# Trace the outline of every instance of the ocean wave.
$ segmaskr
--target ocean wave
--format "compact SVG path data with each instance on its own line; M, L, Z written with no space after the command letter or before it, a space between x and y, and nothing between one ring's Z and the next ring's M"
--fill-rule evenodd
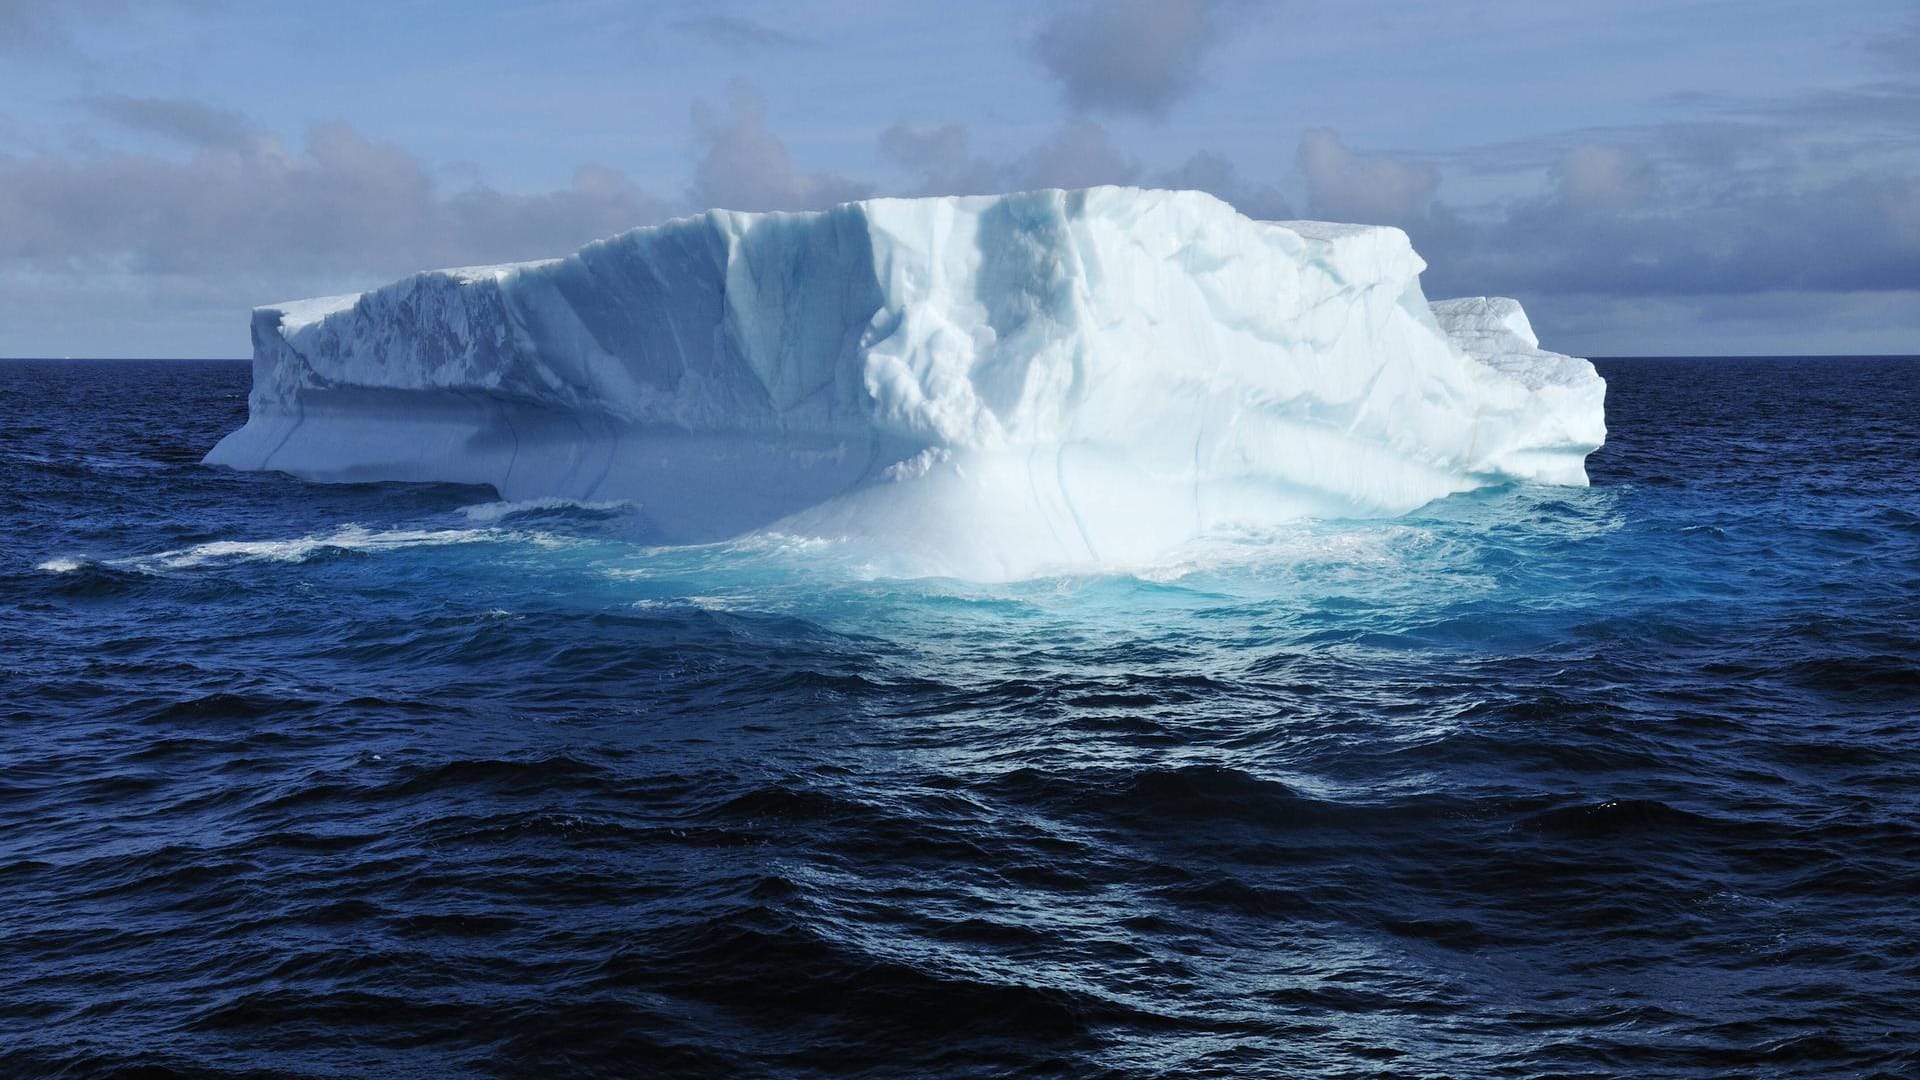
M1475 492L1390 521L1324 521L1212 538L1157 565L998 583L889 576L853 543L765 534L699 547L647 546L639 510L501 503L454 485L320 484L209 469L68 473L26 464L0 492L0 673L9 741L0 788L1 920L14 1009L0 1009L5 1076L668 1075L846 1075L1146 1077L1920 1075L1911 894L1920 874L1920 701L1915 502L1898 476L1920 425L1913 366L1673 363L1619 364L1619 439L1594 457L1594 490ZM215 429L244 409L245 368L88 368L71 398L92 410L24 441L64 462ZM1781 402L1839 393L1878 424L1781 425ZM1700 418L1735 425L1751 450L1722 453ZM12 399L40 424L45 375Z
M122 565L148 572L188 570L212 563L252 561L301 562L323 555L352 552L381 552L410 548L479 543L496 543L532 539L527 535L489 529L371 530L355 525L344 525L332 533L281 540L245 541L216 541L119 561Z
M490 528L450 529L372 529L349 523L329 532L284 539L262 540L218 540L153 553L100 560L84 556L59 556L39 562L35 568L51 574L69 574L95 566L151 574L185 571L207 566L251 562L300 563L327 556L355 553L380 553L417 548L491 544L520 544L549 549L565 548L579 541L549 532Z
M555 516L592 519L610 518L633 512L637 508L631 501L585 501L551 497L517 501L499 501L463 506L457 512L469 521L491 523L516 517L537 516Z

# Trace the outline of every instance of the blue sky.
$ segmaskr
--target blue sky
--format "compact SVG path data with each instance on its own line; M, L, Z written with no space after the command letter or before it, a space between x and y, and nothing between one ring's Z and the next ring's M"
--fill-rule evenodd
M1589 3L1192 0L930 3L618 3L607 0L286 3L231 0L0 0L0 355L244 356L251 305L368 287L416 268L556 255L598 236L704 207L807 208L868 194L926 194L1113 182L1208 188L1254 215L1370 221L1404 226L1428 261L1429 296L1494 293L1520 297L1548 346L1589 355L1920 351L1920 4L1910 0L1614 0Z

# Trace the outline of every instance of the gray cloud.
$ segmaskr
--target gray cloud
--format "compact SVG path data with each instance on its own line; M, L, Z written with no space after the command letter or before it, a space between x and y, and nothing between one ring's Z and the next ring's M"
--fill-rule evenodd
M82 99L79 103L96 114L131 129L148 132L180 141L190 146L229 149L246 147L257 135L241 114L196 101L180 99L137 98L115 95L100 95Z
M1876 139L1884 132L1895 132L1911 145L1920 126L1920 80L1893 79L1859 84L1850 87L1813 90L1796 95L1762 98L1698 94L1676 95L1666 100L1670 104L1746 118L1768 125L1816 126L1829 138L1843 140Z
M449 189L414 155L339 123L316 126L297 147L247 125L233 114L194 102L92 99L88 110L123 126L170 136L188 149L184 156L99 149L0 155L0 355L77 354L244 355L247 309L263 302L361 289L422 268L545 257L662 217L677 207L652 197L619 170L585 165L560 189L533 195L510 194L476 183Z
M1905 26L1869 41L1867 45L1868 50L1900 71L1910 74L1920 69L1920 11L1916 13Z
M1657 167L1664 161L1683 171L1701 175L1746 173L1756 168L1791 164L1796 152L1791 132L1781 124L1750 119L1692 120L1641 125L1588 127L1425 154L1432 162L1480 176L1532 174L1557 167L1574 148L1591 145L1612 146L1646 156ZM1670 108L1681 108L1674 96L1660 102ZM1704 104L1687 107L1708 109Z
M1920 177L1900 172L1858 172L1824 183L1762 169L1746 175L1668 184L1643 155L1616 146L1576 145L1547 170L1548 191L1468 214L1435 198L1423 210L1390 200L1349 200L1349 219L1405 227L1430 264L1428 293L1497 292L1520 296L1697 297L1785 291L1840 294L1905 287L1920 281ZM1384 161L1415 169L1418 164L1375 157L1368 168L1385 170Z
M363 287L418 268L547 256L686 208L795 209L829 205L878 190L863 180L805 167L769 125L763 101L748 83L735 83L725 107L693 109L694 176L684 198L654 199L620 171L587 165L564 188L534 195L504 193L480 183L452 185L412 154L341 124L318 125L292 146L234 113L195 101L101 96L79 101L94 118L178 144L157 154L87 148L0 156L0 313L40 328L65 349L85 350L101 310L123 327L143 319L212 338L208 325L244 335L242 309L256 302ZM1920 280L1920 162L1883 151L1898 138L1866 139L1817 115L1830 99L1811 94L1781 103L1698 100L1691 108L1728 118L1564 132L1434 159L1351 148L1330 128L1305 132L1295 160L1309 215L1404 226L1429 262L1428 295L1494 292L1520 296L1550 335L1567 326L1591 341L1628 343L1636 325L1705 342L1703 327L1787 327L1843 311L1877 319L1883 336L1856 335L1861 347L1892 340L1886 327L1920 325L1887 297L1912 297ZM909 194L980 193L1032 187L1138 183L1209 190L1255 218L1290 219L1295 209L1274 178L1246 175L1224 154L1201 150L1170 169L1148 169L1097 122L1078 115L1024 150L981 151L967 126L892 127L878 134L878 150L904 177L891 186ZM1450 201L1435 160L1460 173L1502 174L1527 193L1477 205ZM21 350L15 330L0 352Z
M1527 311L1548 347L1598 356L1646 354L1651 348L1667 355L1791 354L1805 352L1876 354L1912 353L1920 339L1920 290L1826 293L1782 291L1728 296L1615 296L1572 294L1539 294L1527 299Z
M1493 148L1499 172L1520 165L1542 185L1531 194L1471 208L1451 205L1428 164L1397 155L1354 153L1331 132L1308 132L1299 155L1316 214L1404 227L1430 266L1422 281L1428 296L1501 293L1521 298L1551 345L1603 353L1646 352L1651 342L1668 352L1706 354L1846 349L1865 352L1912 351L1920 340L1920 173L1910 156L1870 167L1868 150L1829 143L1823 158L1818 135L1779 123L1736 125L1710 123L1574 132ZM1702 131L1714 136L1705 147L1692 138ZM1339 191L1335 181L1350 183L1359 194Z
M1060 5L1032 42L1035 54L1060 85L1069 103L1077 109L1161 116L1195 85L1203 58L1219 39L1219 0L1109 0Z
M970 130L959 124L923 131L897 124L880 134L881 153L907 170L914 179L904 191L914 195L977 194L1019 189L1145 183L1164 188L1203 190L1218 196L1250 216L1265 220L1282 220L1294 217L1291 206L1276 186L1250 181L1223 155L1209 151L1196 152L1177 168L1142 178L1142 167L1116 149L1104 127L1084 119L1069 121L1034 148L1007 160L997 161L973 154Z
M1495 293L1522 298L1545 334L1616 351L1641 351L1654 339L1677 351L1713 352L1849 347L1865 351L1913 350L1920 331L1920 288L1920 169L1912 157L1877 159L1865 150L1823 150L1805 132L1782 125L1708 123L1572 132L1491 148L1492 166L1482 156L1462 152L1450 166L1532 177L1532 193L1464 207L1447 201L1441 173L1432 163L1400 154L1355 151L1329 128L1305 132L1296 158L1313 217L1402 226L1430 265L1423 282L1429 296ZM1215 191L1255 217L1290 217L1277 189L1245 181L1228 160L1202 153L1154 181ZM1690 139L1702 130L1717 138L1704 149ZM1253 209L1269 198L1280 205L1269 213Z
M1106 184L1131 184L1140 173L1140 165L1123 155L1113 144L1106 129L1090 120L1076 119L1064 124L1042 143L1025 153L1011 165L1012 186L1023 189L1088 187Z
M1808 189L1774 188L1716 204L1667 206L1644 212L1607 212L1550 201L1522 208L1478 235L1468 234L1465 251L1441 250L1456 259L1459 274L1480 273L1537 290L1618 295L1697 296L1790 290L1843 293L1879 290L1920 281L1920 182L1909 176L1858 176Z
M481 185L445 190L422 162L394 145L367 138L344 123L315 127L297 149L266 133L200 146L184 159L126 151L0 156L0 338L0 354L204 355L213 343L226 355L244 355L247 309L263 302L361 289L422 268L545 257L659 218L673 208L639 189L624 173L601 167L582 167L564 188L537 195L509 194Z
M76 8L86 5L110 9L123 8L123 4L109 3L104 0L84 0L71 7L56 0L0 0L0 53L29 55L50 50L63 51L71 45L69 21L77 13Z
M1601 207L1627 208L1644 205L1657 190L1658 180L1654 166L1645 154L1637 150L1613 145L1588 143L1574 146L1552 167L1549 173L1556 185L1561 202L1573 209Z
M689 195L695 206L745 210L791 210L820 208L870 195L872 187L831 173L806 171L799 166L783 143L764 123L764 98L749 84L736 79L729 87L729 111L723 115L701 101L693 107L695 138L700 150Z
M1335 131L1323 128L1310 129L1302 139L1297 156L1298 167L1305 178L1309 213L1334 220L1397 224L1423 215L1439 187L1439 171L1431 164L1407 161L1384 155L1360 155L1346 148Z
M1163 187L1206 191L1231 204L1242 213L1257 220L1276 221L1293 219L1296 215L1290 203L1277 186L1255 182L1243 176L1235 164L1222 155L1211 151L1200 151L1188 158L1180 167L1156 176L1153 182Z
M548 255L661 216L667 208L615 170L581 168L568 188L537 196L508 195L482 186L443 192L423 163L393 144L369 139L343 123L312 128L299 151L288 150L272 135L252 131L246 139L208 142L185 160L126 152L0 158L0 267L51 273L119 272L210 276L263 272L277 278L365 276L373 280L436 265L499 261Z
M1142 171L1138 163L1121 154L1102 125L1086 119L1071 119L1037 145L1011 159L995 160L973 155L969 130L961 125L950 125L924 132L899 124L880 134L881 151L915 177L907 192L918 195L974 194L1046 188L1072 188L1133 183Z
M77 31L89 26L141 18L157 7L197 8L206 6L211 0L154 0L142 5L127 0L0 0L0 54L10 54L24 58L69 58L75 49Z
M1006 165L973 155L970 130L963 125L953 124L923 132L902 124L896 124L880 133L879 146L883 155L906 169L915 179L908 191L913 194L988 194L1003 190L1008 184Z
M707 15L677 20L670 24L673 29L723 47L736 50L789 50L814 48L819 44L812 39L784 31L744 17L724 15Z

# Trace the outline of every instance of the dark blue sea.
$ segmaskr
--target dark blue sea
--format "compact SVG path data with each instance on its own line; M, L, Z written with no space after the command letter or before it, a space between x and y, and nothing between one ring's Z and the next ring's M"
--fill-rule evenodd
M1920 360L1603 360L1611 435L1584 490L1521 486L1450 498L1396 521L1315 524L1219 542L1154 572L991 585L875 579L827 545L774 540L676 550L636 544L623 506L499 503L487 488L406 485L327 486L197 464L246 414L243 363L0 363L0 1077L1915 1077L1920 1063Z

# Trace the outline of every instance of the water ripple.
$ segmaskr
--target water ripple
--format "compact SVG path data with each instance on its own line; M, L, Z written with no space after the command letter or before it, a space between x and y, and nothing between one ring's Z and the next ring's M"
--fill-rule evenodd
M0 366L0 719L0 940L7 944L0 1073L75 1077L600 1076L1896 1076L1920 1073L1920 922L1920 504L1910 492L1920 397L1914 361L1607 363L1611 436L1588 491L1514 487L1451 498L1397 522L1321 523L1210 540L1162 566L1000 585L877 580L831 545L776 536L682 550L636 544L627 505L495 502L490 491L450 485L316 485L198 468L199 454L244 413L244 365Z

